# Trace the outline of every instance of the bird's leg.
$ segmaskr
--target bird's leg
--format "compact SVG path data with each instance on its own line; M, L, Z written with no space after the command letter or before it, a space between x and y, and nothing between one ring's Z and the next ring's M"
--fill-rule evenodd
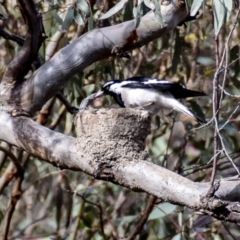
M65 106L68 112L72 114L75 114L80 110L76 107L75 107L72 105L71 104L64 96L62 93L58 92L56 95L56 96Z

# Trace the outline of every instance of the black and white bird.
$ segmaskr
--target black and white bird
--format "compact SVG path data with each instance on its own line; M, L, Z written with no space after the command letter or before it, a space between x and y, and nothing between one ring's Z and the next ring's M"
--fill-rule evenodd
M95 94L95 98L105 95L109 95L113 97L116 102L123 108L137 108L147 110L150 114L155 115L159 114L164 109L174 110L185 114L192 118L196 121L201 124L205 124L207 122L193 111L182 104L178 99L181 99L191 97L206 96L206 94L202 92L187 89L181 84L176 83L165 80L161 80L153 78L141 77L133 77L125 80L113 80L109 81L103 85L102 89Z

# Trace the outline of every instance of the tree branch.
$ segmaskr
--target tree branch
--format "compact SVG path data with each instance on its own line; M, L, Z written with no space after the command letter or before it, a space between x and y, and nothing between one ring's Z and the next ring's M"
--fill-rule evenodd
M134 240L137 236L143 229L146 222L147 222L148 218L154 207L157 199L155 196L149 196L148 202L143 214L142 214L141 218L138 223L134 228L127 238L123 239L124 240Z
M8 66L5 72L3 79L3 84L7 84L8 86L12 84L16 81L22 81L24 76L27 74L31 67L32 63L35 59L39 49L44 39L46 38L43 27L41 14L38 11L35 4L32 0L19 0L20 8L22 15L28 26L28 30L26 38L22 48L17 55L13 60Z
M143 17L137 30L134 29L134 20L129 21L113 26L95 29L85 34L68 45L55 54L52 58L37 70L34 75L17 88L15 90L15 97L21 91L21 99L17 104L30 113L34 113L39 110L40 110L44 103L48 101L53 96L65 85L68 79L91 64L102 59L112 56L117 56L122 52L138 48L163 35L175 28L179 22L185 19L187 15L187 7L177 4L178 0L174 0L168 6L162 5L161 9L165 25L163 28L156 18L153 12L151 12ZM15 101L20 98L14 97ZM14 96L12 93L12 99Z
M101 158L85 158L87 149L77 149L77 142L75 138L52 131L28 118L24 117L18 117L12 118L7 112L0 112L0 138L23 149L33 155L62 169L68 169L82 171L92 176L96 176L96 172L102 172L106 170L112 174L108 181L112 182L136 191L143 191L171 203L185 206L215 217L219 219L223 219L233 222L240 222L240 213L237 206L239 201L240 183L240 179L220 180L219 187L212 198L206 202L203 196L207 195L209 188L209 182L201 183L193 182L173 172L149 162L142 160L129 157L122 165L120 160L107 162L105 158L103 166ZM114 116L133 118L133 114L138 110L126 109L115 109ZM125 131L125 142L133 141L129 137L128 131L121 128L121 136L123 137ZM94 123L94 119L99 113L92 113L92 124ZM81 132L78 142L83 140L82 136L85 132ZM88 121L89 129L94 126ZM113 126L118 126L118 123L114 121ZM135 119L138 125L140 120ZM108 110L100 110L103 112Z

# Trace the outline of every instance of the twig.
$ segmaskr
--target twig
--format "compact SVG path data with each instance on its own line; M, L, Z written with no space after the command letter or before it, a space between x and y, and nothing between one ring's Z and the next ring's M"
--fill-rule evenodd
M81 194L71 190L67 189L65 189L66 191L75 195L81 198L82 198L83 201L90 204L94 206L98 209L100 222L100 226L103 238L103 239L107 239L105 235L104 228L103 216L103 212L102 207L100 203L96 203L88 200L84 197L85 196Z
M240 106L239 104L240 104L239 102L238 104L234 110L230 115L227 120L221 127L220 129L219 127L219 131L223 129L229 122L233 116L237 111Z
M5 188L11 181L14 177L17 171L17 170L14 164L12 163L14 162L10 162L0 179L0 196L3 192L3 191Z
M218 153L220 145L219 144L219 138L217 128L218 128L219 114L219 86L219 73L220 72L216 71L213 82L213 95L212 99L213 103L213 112L215 125L214 136L214 151L213 166L211 178L210 183L211 187L213 187L216 173L216 168L219 155ZM219 69L219 40L218 36L216 36L215 41L215 50L216 64L216 68Z
M235 28L237 24L239 15L240 15L240 5L237 13L236 17L226 41L224 50L222 56L221 61L219 61L218 46L218 37L216 37L216 67L217 69L214 76L213 85L213 112L215 123L214 144L215 142L214 151L214 155L217 156L216 154L219 149L221 143L221 147L226 156L236 170L239 176L240 174L239 170L229 155L226 149L221 135L220 132L218 124L218 120L219 116L218 111L220 108L223 96L223 90L225 85L227 74L227 68L224 69L224 75L223 82L221 87L221 91L219 91L219 74L223 66L224 58L225 60L225 66L228 66L228 45L232 35L233 31ZM213 165L213 169L211 179L211 187L212 185L213 187L216 170L217 158L216 156L214 159Z
M11 40L15 42L20 46L22 46L24 42L24 39L23 38L18 36L18 35L11 33L4 29L4 28L3 24L0 24L0 36L1 36L6 39L9 40ZM4 21L3 19L2 21Z
M42 43L46 37L43 26L42 21L42 16L38 11L33 0L19 0L20 9L22 16L26 22L28 26L28 31L25 40L21 49L13 60L11 61L6 70L2 81L6 81L9 84L16 81L22 81L24 76L26 75L31 68L31 64L35 61L38 51Z
M227 227L223 221L221 222L227 232L229 236L231 236L233 240L237 240L237 238L235 238L231 232Z
M236 95L228 93L227 91L220 86L218 87L221 88L222 91L227 95L233 98L240 98L240 95Z
M139 222L135 227L128 237L123 240L134 240L138 234L142 231L144 225L148 219L149 216L154 207L155 203L157 199L157 197L151 195L149 198L146 208Z
M69 113L74 114L75 114L80 110L72 105L71 104L64 96L62 93L58 92L56 95L56 96L64 105Z
M3 221L0 237L2 237L0 238L6 240L8 239L8 235L10 224L16 205L22 194L21 187L22 182L24 177L24 172L23 168L19 168L17 169L16 178L13 184L11 197L8 203L8 204Z
M168 155L168 151L170 147L170 140L172 136L173 130L175 123L175 118L173 118L173 122L170 130L170 135L168 139L166 150L166 154L164 156L163 163L162 161L162 166L167 168L167 163Z

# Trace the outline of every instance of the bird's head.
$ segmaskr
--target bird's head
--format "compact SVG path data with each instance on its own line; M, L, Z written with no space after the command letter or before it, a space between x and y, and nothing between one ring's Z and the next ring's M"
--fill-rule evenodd
M113 81L109 81L103 85L102 89L100 90L96 93L95 98L102 97L100 96L107 95L111 95L115 94L119 92L118 89L120 86L120 81L112 80Z

